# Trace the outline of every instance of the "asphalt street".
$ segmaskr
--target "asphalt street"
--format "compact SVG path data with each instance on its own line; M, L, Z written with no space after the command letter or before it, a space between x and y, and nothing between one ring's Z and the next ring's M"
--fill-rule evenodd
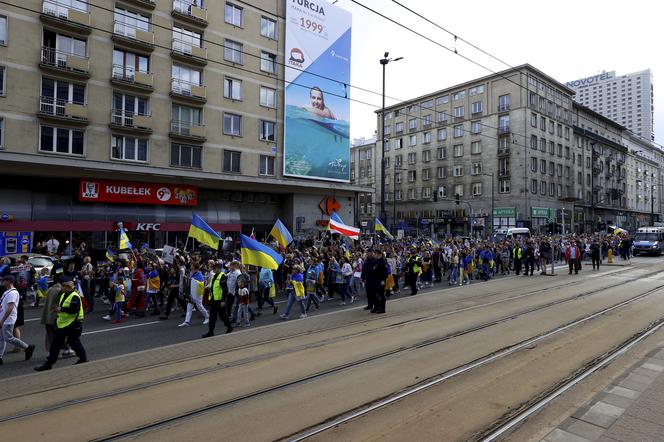
M183 320L184 312L178 309L172 312L169 320L160 321L156 315L141 318L131 315L118 325L102 319L109 307L97 299L94 312L86 315L82 340L90 360L97 360L199 339L207 330L201 315L194 311L191 327L177 327ZM4 364L0 369L0 379L32 373L32 368L40 364L46 357L45 334L43 327L40 323L41 308L25 307L26 324L22 329L22 339L26 342L37 346L32 360L25 362L23 353L11 353L12 348L8 346L4 359ZM312 305L307 321L315 321L317 316L323 314L332 314L350 309L360 309L366 306L366 296L362 296L351 305L340 306L340 299L337 294L334 299L322 303L319 311ZM279 317L286 307L286 296L278 296L279 312L273 316L271 307L266 305L261 316L256 318L249 328L256 328L285 321ZM452 289L446 281L420 291L423 294L428 292ZM76 356L63 359L59 359L55 367L73 364L76 360ZM299 320L299 307L295 304L290 314L290 321ZM410 289L403 290L390 299L408 296ZM223 334L225 330L221 322L217 321L216 334ZM234 333L242 332L245 327L236 327ZM491 284L491 282L473 281L473 284ZM496 278L514 277L514 273L504 276L497 276ZM564 266L556 267L558 273L564 271ZM537 273L533 278L542 278Z

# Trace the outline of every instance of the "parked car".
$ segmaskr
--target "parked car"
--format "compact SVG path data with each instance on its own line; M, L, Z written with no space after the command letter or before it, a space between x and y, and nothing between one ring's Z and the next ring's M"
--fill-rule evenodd
M50 271L53 267L54 263L53 259L49 256L32 253L28 253L24 254L14 254L6 256L11 260L11 266L16 265L17 259L24 255L28 255L28 263L34 268L38 276L42 268L46 268Z

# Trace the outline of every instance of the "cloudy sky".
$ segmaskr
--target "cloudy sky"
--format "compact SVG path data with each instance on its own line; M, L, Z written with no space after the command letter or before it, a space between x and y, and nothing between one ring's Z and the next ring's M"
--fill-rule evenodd
M529 63L562 82L570 81L610 70L620 75L650 68L653 74L656 142L664 145L664 59L658 50L664 43L664 14L655 3L644 0L626 2L590 0L586 1L560 0L554 3L521 0L489 1L397 0L443 27L513 66ZM337 5L353 13L352 84L381 93L381 67L378 61L386 50L392 57L404 56L403 60L387 65L387 95L402 100L407 99L486 75L490 72L372 13L350 0L338 0ZM443 45L452 48L494 71L506 69L505 65L459 41L455 42L452 36L414 16L391 0L356 0L361 3L392 18ZM353 102L351 106L351 138L373 136L376 122L374 112L381 102L381 96L353 89L352 98L373 104L375 107ZM387 105L395 101L387 99Z

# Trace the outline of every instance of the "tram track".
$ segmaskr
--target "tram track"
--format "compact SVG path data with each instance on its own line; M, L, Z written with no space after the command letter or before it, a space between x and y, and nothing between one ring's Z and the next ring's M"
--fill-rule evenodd
M163 419L126 431L113 434L109 436L96 439L101 441L120 440L130 438L175 425L208 413L231 407L245 401L309 382L337 373L407 351L423 348L443 341L452 337L442 337L425 341L417 345L410 346L341 365L287 382L217 403L211 404ZM433 383L423 388L429 388L443 381L460 375L470 370L478 368L530 346L535 343L640 300L661 290L664 285L660 285L643 293L560 326L517 343L491 353L441 374L434 379L429 378L426 382ZM326 428L333 428L343 422L325 421ZM344 422L362 415L367 412L359 413L355 410L352 417L344 416ZM304 440L314 435L310 434L305 437L289 437L284 440ZM377 405L372 401L369 412L388 404ZM391 402L401 399L405 392L401 391L398 398L391 398L383 399ZM418 390L409 394L414 394L421 390L423 384L419 383L414 387ZM463 331L454 333L455 337L472 331ZM321 432L316 430L315 435Z
M222 364L217 364L202 369L185 371L172 376L164 377L136 385L74 399L43 407L24 411L16 414L0 417L0 423L34 416L96 401L120 396L126 394L149 389L180 380L213 373L226 369L268 360L278 355L291 354L353 338L369 335L420 323L432 321L449 316L496 305L572 285L578 285L579 281L550 287L546 287L512 297L481 304L389 324L381 327L343 335L294 347L285 352L281 351L271 352ZM602 286L577 294L527 308L489 321L410 345L397 348L344 364L322 372L315 373L307 377L261 390L220 403L215 406L222 407L314 379L402 353L436 344L489 328L525 315L590 296L614 288L639 281L644 278L663 273L660 269L636 277L630 280ZM205 354L193 359L199 359L243 349L245 346L211 354ZM294 337L290 336L274 340L282 341ZM103 379L109 379L118 375L111 375ZM195 413L203 412L196 409ZM657 288L664 288L663 284Z

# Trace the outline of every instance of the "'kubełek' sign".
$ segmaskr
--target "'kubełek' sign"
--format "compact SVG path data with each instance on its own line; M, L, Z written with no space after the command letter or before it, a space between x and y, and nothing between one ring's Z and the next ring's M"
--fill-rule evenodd
M196 206L198 195L197 186L150 183L87 179L80 179L79 202L102 202L136 204L190 206Z

